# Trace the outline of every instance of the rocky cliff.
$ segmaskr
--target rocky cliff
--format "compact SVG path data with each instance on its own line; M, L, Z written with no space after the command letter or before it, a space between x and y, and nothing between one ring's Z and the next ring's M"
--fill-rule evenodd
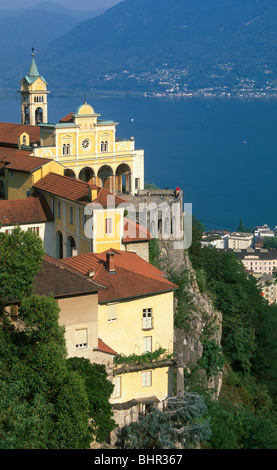
M172 242L160 240L160 253L159 260L161 269L168 273L174 272L180 274L186 270L190 283L184 287L189 295L192 307L188 325L184 328L175 328L175 336L174 340L175 346L175 353L177 360L177 387L178 391L182 391L186 386L184 376L197 366L203 354L203 345L201 340L203 336L203 332L208 329L213 331L211 338L217 345L221 346L222 324L222 314L214 309L212 302L208 295L200 291L196 280L196 276L190 262L188 254L175 249L174 251ZM215 398L219 395L222 384L222 373L218 372L215 376L207 377L204 369L198 371L204 381L209 389L213 389ZM177 307L177 299L175 299L175 310Z

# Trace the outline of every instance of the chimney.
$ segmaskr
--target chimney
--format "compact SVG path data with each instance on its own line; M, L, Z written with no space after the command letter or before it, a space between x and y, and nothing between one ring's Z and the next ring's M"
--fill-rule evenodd
M115 273L115 266L114 253L112 252L106 252L106 264L107 268L110 273Z

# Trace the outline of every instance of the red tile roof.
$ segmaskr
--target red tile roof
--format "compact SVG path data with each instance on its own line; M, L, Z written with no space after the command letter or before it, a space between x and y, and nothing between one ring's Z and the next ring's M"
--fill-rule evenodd
M14 170L26 172L32 172L40 168L44 165L53 161L54 160L39 157L29 156L24 155L10 163L6 166L9 170Z
M151 235L148 229L137 223L128 219L124 219L124 228L123 243L129 243L140 242L148 241L152 239Z
M4 147L0 147L0 161L6 163L4 164L8 164L17 160L23 157L29 156L30 154L30 152L28 151L20 150L12 148Z
M98 350L105 353L117 356L119 356L120 355L116 352L105 343L101 340L103 339L98 338Z
M89 183L74 179L70 177L59 175L54 173L50 173L38 181L34 186L36 189L50 193L68 200L86 205L92 201L89 198L89 189L97 189L97 198L93 200L93 203L97 203L106 208L109 201L108 196L112 199L114 197L116 207L117 205L124 204L128 204L124 200L114 195L108 191L95 185L90 185Z
M53 216L49 207L46 201L42 195L38 197L30 197L26 199L18 200L6 200L0 201L0 221L3 226L15 225L17 224L21 225L26 224L41 223L53 220Z
M35 279L33 286L34 286L34 294L48 296L53 295L55 298L68 297L75 295L80 295L93 293L97 293L99 289L104 289L102 287L87 277L75 271L75 272L63 265L57 260L45 254L41 268Z
M70 113L64 117L62 119L61 118L59 122L61 123L66 122L74 122L74 113Z
M173 291L177 288L174 284L167 280L162 272L144 260L134 253L111 249L110 251L114 253L115 269L114 273L109 272L107 268L106 257L106 252L99 254L89 253L68 258L61 260L63 264L85 275L90 271L94 272L93 280L107 287L106 290L99 292L99 302L102 303L124 299L150 295Z
M14 145L18 145L18 137L25 131L30 137L30 144L36 143L40 143L40 128L37 126L33 126L29 125L19 124L0 122L0 143L10 144Z

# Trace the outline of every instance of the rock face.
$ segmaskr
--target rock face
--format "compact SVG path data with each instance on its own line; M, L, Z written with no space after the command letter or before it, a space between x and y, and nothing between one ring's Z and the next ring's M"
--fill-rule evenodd
M202 357L203 349L201 338L204 329L210 326L213 330L212 340L220 346L222 333L222 314L215 310L209 297L204 293L200 292L196 279L195 273L192 268L188 255L172 249L170 242L160 241L160 261L161 269L167 272L175 271L179 274L186 270L191 280L190 286L185 287L189 292L194 307L190 318L189 327L185 329L175 328L175 336L174 340L175 346L175 352L177 359L177 391L183 392L185 386L184 379L184 371L189 371L197 365L200 358ZM218 397L222 384L222 373L218 373L215 377L207 378L204 369L200 373L205 382L207 387L214 390L214 398Z

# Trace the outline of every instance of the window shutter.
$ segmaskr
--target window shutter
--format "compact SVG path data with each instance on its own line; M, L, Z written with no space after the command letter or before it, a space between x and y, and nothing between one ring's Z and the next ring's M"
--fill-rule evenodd
M75 330L75 341L76 347L77 349L82 348L84 348L88 346L88 335L87 328L79 328Z
M114 380L114 385L113 398L119 398L121 395L121 377L115 377Z
M111 304L107 306L108 312L108 321L111 322L116 321L117 319L117 304Z

